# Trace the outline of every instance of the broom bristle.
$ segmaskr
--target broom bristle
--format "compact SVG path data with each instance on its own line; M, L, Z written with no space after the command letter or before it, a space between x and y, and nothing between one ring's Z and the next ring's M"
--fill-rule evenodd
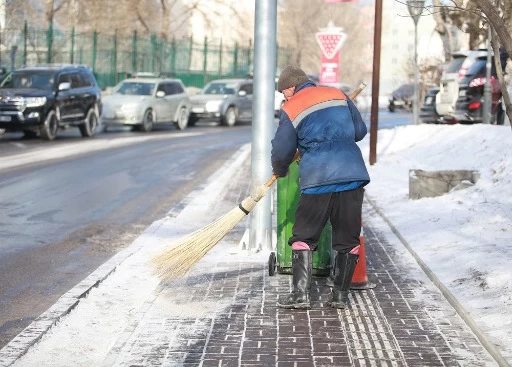
M202 228L183 238L179 239L173 247L154 257L153 262L155 274L164 280L168 280L178 276L183 275L245 217L246 213L237 206L233 209L213 222ZM265 185L258 188L255 193L242 201L241 205L248 213L252 210L260 199L263 197L268 189Z

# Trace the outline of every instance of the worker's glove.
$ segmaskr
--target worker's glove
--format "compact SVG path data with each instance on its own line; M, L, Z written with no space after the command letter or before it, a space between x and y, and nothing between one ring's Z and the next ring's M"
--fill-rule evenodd
M284 177L286 177L288 174L288 170L284 171L277 172L275 171L272 173L279 178Z

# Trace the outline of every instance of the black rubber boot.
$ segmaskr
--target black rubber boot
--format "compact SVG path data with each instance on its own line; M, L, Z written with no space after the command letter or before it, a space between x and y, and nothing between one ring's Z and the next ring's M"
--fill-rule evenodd
M312 251L304 250L292 250L292 265L293 289L292 293L283 296L279 296L277 305L282 308L311 309L310 294L312 271L312 258L313 254Z
M349 294L352 277L358 261L359 255L347 253L338 253L336 259L335 277L331 300L327 303L330 307L343 309L349 306Z
M330 274L327 279L325 285L328 287L334 287L334 283L336 268L336 261L337 251L333 250L331 250L331 270Z

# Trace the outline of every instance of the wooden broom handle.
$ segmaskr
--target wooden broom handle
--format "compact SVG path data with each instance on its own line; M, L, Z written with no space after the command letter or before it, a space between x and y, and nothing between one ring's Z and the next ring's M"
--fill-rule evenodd
M362 81L361 81L359 85L349 96L349 97L351 100L355 99L366 86L366 83Z
M265 184L266 188L267 187L273 186L271 185L276 181L278 177L277 175L273 175Z

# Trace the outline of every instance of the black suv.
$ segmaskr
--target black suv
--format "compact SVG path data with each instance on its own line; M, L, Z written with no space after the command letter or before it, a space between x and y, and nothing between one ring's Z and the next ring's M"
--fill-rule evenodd
M58 130L73 126L79 127L82 137L92 137L96 131L101 113L101 91L90 68L82 65L43 65L39 66L24 67L17 70L4 79L0 86L0 128L9 131L23 131L26 136L34 136L38 133L44 140L52 140L56 137Z
M467 71L463 78L459 80L459 94L455 105L455 109L452 115L459 123L471 123L483 121L483 112L484 92L486 81L486 69L487 55L479 57ZM494 62L494 57L490 57L492 61L491 66L491 118L490 123L493 124L503 125L505 120L505 112L502 105L502 92L500 84L497 79L496 66ZM502 60L502 71L505 71L508 54L500 50L500 57Z

